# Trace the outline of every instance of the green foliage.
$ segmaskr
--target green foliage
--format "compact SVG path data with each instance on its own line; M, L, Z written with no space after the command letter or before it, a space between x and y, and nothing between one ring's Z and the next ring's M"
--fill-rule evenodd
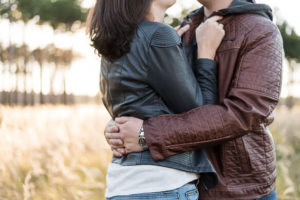
M41 0L18 0L18 8L22 14L24 20L28 20L36 16L40 17L40 23L46 22L50 23L55 28L61 23L67 24L65 25L70 26L76 21L84 21L86 14L82 9L79 4L78 0L59 0L55 1L47 0L39 1Z
M22 20L26 22L32 19L37 16L39 17L39 23L49 23L52 27L57 28L60 24L65 24L67 29L70 29L73 23L77 21L84 22L88 11L83 9L80 4L82 2L79 0L11 0L10 2L6 1L1 4L1 11L0 13L3 17L8 18L11 16L16 20ZM10 15L7 13L10 12Z
M281 33L283 39L285 54L286 58L290 60L295 60L296 62L300 62L300 36L296 34L295 30L292 27L291 29L287 23L287 22L282 23L284 24L278 25L278 27Z
M7 13L8 13L10 9L9 4L7 0L0 0L0 16L6 15L6 19L8 17Z
M173 27L176 27L182 24L180 23L182 22L184 17L187 16L190 11L191 10L185 9L183 10L182 11L180 17L174 17L167 14L165 16L165 23L166 23Z

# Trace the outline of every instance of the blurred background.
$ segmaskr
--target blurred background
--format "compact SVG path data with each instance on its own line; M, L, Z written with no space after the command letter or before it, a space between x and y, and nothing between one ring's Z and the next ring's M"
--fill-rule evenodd
M7 200L53 200L100 200L104 198L106 168L111 159L111 152L103 136L103 128L110 118L102 104L99 92L99 82L100 60L91 47L89 39L85 32L85 22L89 8L94 5L95 0L0 0L0 200ZM277 186L279 199L300 200L300 99L300 23L299 2L294 0L257 0L270 5L274 9L275 19L284 39L285 55L283 78L282 99L275 112L275 121L271 127L276 144L278 173ZM168 12L164 21L173 26L178 25L185 14L201 5L195 0L179 0Z

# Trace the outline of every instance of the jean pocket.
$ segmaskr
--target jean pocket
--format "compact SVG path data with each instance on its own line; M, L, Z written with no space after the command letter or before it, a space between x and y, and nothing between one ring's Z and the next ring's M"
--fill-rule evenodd
M199 194L198 189L193 189L193 190L186 192L185 195L187 199L188 200L198 200L199 196Z

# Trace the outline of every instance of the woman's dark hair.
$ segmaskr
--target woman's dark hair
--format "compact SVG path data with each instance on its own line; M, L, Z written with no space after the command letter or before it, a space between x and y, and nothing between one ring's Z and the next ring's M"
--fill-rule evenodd
M152 0L97 0L95 7L91 10L88 21L89 31L93 47L97 50L98 54L111 61L119 58L130 51L130 44L132 40L138 25L145 17L150 7Z

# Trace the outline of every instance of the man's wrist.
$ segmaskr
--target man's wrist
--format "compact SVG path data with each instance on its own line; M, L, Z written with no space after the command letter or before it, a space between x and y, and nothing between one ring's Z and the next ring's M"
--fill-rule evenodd
M139 138L138 142L141 148L143 148L143 150L147 150L149 149L148 146L146 142L145 131L144 133L143 124L142 127L140 129L139 134Z

